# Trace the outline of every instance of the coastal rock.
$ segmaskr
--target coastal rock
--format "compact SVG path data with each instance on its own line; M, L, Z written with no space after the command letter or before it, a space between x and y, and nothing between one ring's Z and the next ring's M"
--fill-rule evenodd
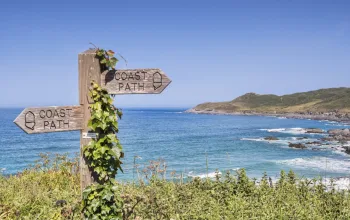
M305 144L317 145L321 145L323 143L316 141L312 141L314 142L306 142Z
M345 150L345 153L350 154L350 147L348 146L342 148L346 149Z
M332 141L337 141L342 144L347 143L349 140L350 142L350 131L347 127L346 129L334 129L330 130L327 132L330 136L327 138Z
M346 129L333 129L328 131L328 134L333 135L349 136L350 136L350 131L347 127Z
M319 140L323 141L332 141L336 140L332 137L324 137Z
M289 143L289 147L294 148L300 149L304 149L307 148L304 144L298 143Z
M306 130L305 128L306 133L323 133L325 132L321 129L317 128L307 128Z
M344 140L339 140L338 143L340 143L342 145L348 144L348 140L346 140L342 139Z
M280 140L276 137L270 136L266 137L265 136L264 140Z

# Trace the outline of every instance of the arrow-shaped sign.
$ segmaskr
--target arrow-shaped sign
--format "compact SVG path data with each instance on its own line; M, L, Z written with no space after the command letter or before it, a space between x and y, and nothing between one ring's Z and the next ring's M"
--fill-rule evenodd
M102 73L101 80L101 86L107 90L109 94L157 94L162 92L171 82L171 80L165 74L162 70L158 69L126 69L124 70L116 70L106 71Z
M23 110L20 114L14 121L18 126L28 134L37 133L53 132L64 131L78 130L82 129L83 114L80 106L64 106L60 107L54 106L52 107L47 107L27 108Z

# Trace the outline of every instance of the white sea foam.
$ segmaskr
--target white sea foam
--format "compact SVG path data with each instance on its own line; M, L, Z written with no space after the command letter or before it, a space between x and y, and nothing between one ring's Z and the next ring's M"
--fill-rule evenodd
M205 174L193 174L193 171L191 171L188 173L188 177L192 177L193 178L198 177L202 179L203 178L215 178L216 176L220 176L223 174L220 171L216 172L212 172Z
M303 128L280 128L276 129L269 129L268 132L278 132L282 133L297 134L305 134L306 132L307 131Z
M253 141L266 141L268 140L264 140L264 138L242 138L239 140Z
M337 154L339 154L344 156L348 156L350 155L346 153L344 148L340 146L335 146L331 149L333 150L332 153Z
M307 132L307 129L298 127L294 128L282 128L266 129L257 129L259 130L266 131L272 133L284 133L297 135L302 134L306 134ZM309 134L314 134L312 133L307 133ZM320 133L319 135L321 135Z
M333 186L335 190L350 190L350 178L348 177L340 177L336 178L322 178L322 179L321 183L325 185L327 188L327 190L330 190L332 185L332 180L333 182ZM271 180L272 178L272 183L275 185L279 179L280 178L273 177L272 175ZM256 183L260 183L259 181Z
M331 124L335 124L339 122L333 121L327 121Z
M306 130L302 128L276 128L274 129L260 129L258 130L267 131L273 133L282 133L299 134L305 134L306 132Z
M344 177L339 178L333 179L333 185L336 190L349 190L350 188L350 178ZM324 178L322 182L329 188L331 187L332 179L330 178Z
M343 127L347 127L350 126L345 124L339 123L334 123L330 124L328 123L325 125L332 126L336 126Z
M290 141L286 140L266 140L263 138L242 138L239 140L250 141L264 142L273 143L277 143L286 144Z
M319 122L330 122L332 121L326 120L319 120Z
M285 117L278 117L278 119L288 119Z
M265 142L273 144L288 145L289 143L294 141L298 139L295 137L289 137L285 138L282 139L280 138L277 140L266 140L263 138L242 138L239 140L248 141ZM314 140L312 139L306 139L304 140L299 140L299 142L308 141Z
M163 112L166 114L182 114L184 112Z
M309 169L313 169L332 172L340 173L343 172L350 172L350 160L340 160L324 157L313 157L311 158L298 158L287 160L280 160L275 162L277 163L284 164L301 168Z

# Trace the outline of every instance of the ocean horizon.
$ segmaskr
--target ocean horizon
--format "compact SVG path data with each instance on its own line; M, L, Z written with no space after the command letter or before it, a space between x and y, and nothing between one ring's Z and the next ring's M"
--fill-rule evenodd
M317 177L348 177L350 172L350 157L335 143L325 146L314 146L302 150L288 147L288 143L302 143L315 141L321 138L326 134L311 134L305 133L305 128L320 128L326 131L330 129L341 128L349 128L350 126L335 122L280 118L276 117L227 115L204 115L183 113L187 108L123 108L123 119L118 121L120 130L118 137L124 149L125 155L122 166L125 173L118 173L117 179L129 181L135 178L134 158L141 168L147 166L151 160L165 160L168 174L173 171L191 177L199 177L214 176L216 172L224 173L228 171L233 172L238 169L245 168L249 177L260 178L265 171L269 177L277 178L281 170L287 171L292 170L300 177L312 178ZM12 122L23 109L19 108L0 108L0 149L2 153L0 157L0 169L6 175L14 174L22 171L38 159L40 153L67 154L72 158L79 153L79 131L38 134L29 135L25 133ZM263 138L269 136L278 137L277 141L268 141ZM308 138L301 141L301 137ZM208 172L206 165L208 159Z

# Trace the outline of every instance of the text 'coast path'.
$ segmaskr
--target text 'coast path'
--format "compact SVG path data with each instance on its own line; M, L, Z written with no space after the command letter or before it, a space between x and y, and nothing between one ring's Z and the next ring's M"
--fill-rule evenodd
M82 129L83 114L82 111L81 106L64 106L60 107L56 106L48 107L27 108L23 110L20 114L14 121L19 127L27 133L39 133L54 132L65 131L78 130Z
M101 78L101 86L108 91L109 94L158 94L162 92L172 81L168 78L162 70L158 69L126 69L124 70L112 70L103 72Z

